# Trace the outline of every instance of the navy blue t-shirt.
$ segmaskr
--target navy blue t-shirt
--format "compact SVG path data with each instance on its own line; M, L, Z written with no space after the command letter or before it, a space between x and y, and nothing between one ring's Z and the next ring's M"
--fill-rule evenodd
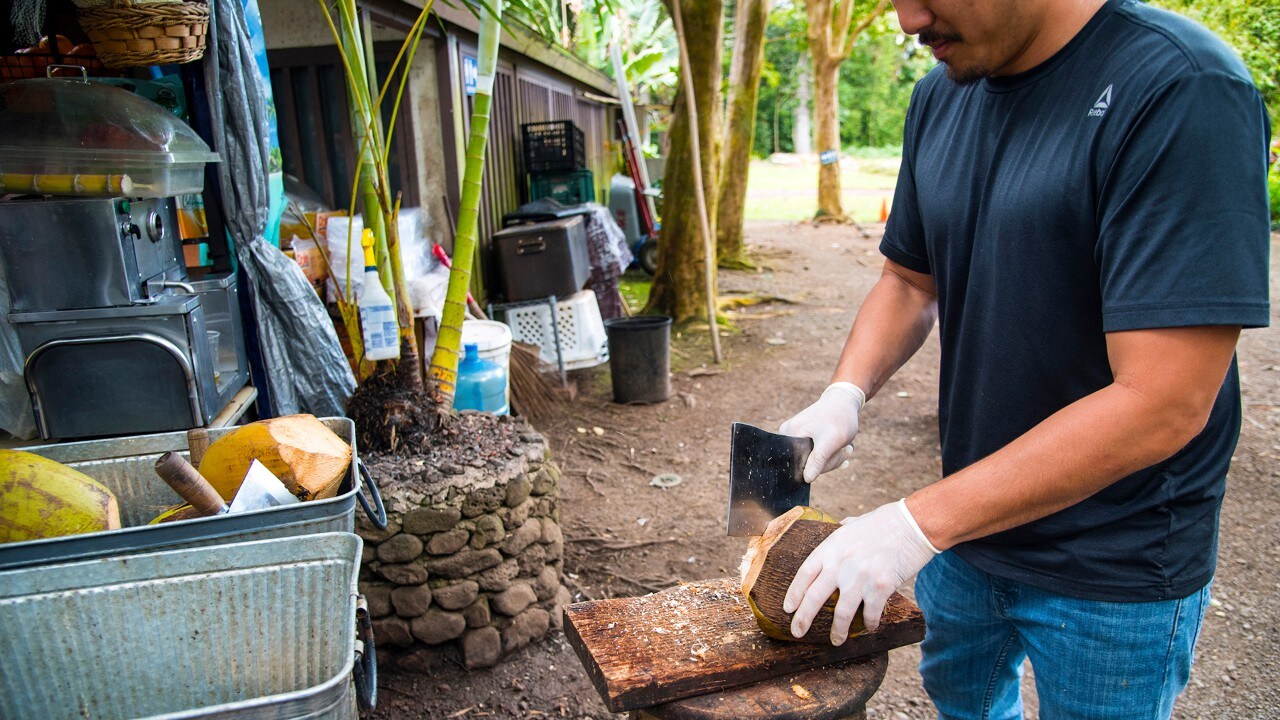
M1242 64L1222 42L1184 18L1129 0L1110 0L1062 51L1031 71L958 87L937 67L916 86L908 113L901 172L881 251L906 268L932 275L937 286L942 354L939 416L944 474L954 473L1002 448L1057 411L1113 382L1104 334L1123 330L1204 325L1267 326L1269 228L1266 171L1269 124L1261 98ZM1072 596L1114 601L1147 601L1187 596L1211 580L1216 558L1218 514L1241 419L1238 371L1233 363L1203 432L1171 458L1119 481L1078 504L1034 522L956 547L954 552L981 570Z

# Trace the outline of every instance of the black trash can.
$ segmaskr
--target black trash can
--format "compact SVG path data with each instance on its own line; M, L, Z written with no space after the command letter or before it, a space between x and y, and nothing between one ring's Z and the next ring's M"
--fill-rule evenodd
M608 319L604 323L609 343L610 365L614 402L625 404L648 404L666 401L670 397L669 348L671 318L663 316L641 316L637 317Z

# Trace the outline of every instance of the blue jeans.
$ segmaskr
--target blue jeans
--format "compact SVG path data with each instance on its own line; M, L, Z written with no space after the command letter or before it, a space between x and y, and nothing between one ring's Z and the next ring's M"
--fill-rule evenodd
M1148 720L1169 718L1176 698L1188 683L1194 648L1210 595L1209 586L1181 600L1129 603L1074 599L979 571L949 551L934 558L918 575L914 589L927 624L920 668L925 688L942 719L1015 720L1023 716L1019 682L1024 658L1031 658L1042 720Z

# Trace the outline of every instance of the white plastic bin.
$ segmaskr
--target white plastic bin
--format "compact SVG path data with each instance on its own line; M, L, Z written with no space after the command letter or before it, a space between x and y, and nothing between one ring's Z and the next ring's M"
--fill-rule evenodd
M594 291L584 290L557 302L559 340L564 356L564 367L569 370L593 367L607 362L609 358L608 341ZM518 341L539 346L541 360L557 366L556 339L553 330L551 311L548 304L540 303L506 308L502 311L513 336Z

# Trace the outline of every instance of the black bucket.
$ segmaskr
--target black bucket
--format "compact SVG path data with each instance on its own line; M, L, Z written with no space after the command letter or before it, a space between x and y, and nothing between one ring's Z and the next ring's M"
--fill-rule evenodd
M604 322L608 340L614 402L625 404L646 404L666 401L670 397L669 348L671 318L663 316L642 316L638 317L609 319Z

